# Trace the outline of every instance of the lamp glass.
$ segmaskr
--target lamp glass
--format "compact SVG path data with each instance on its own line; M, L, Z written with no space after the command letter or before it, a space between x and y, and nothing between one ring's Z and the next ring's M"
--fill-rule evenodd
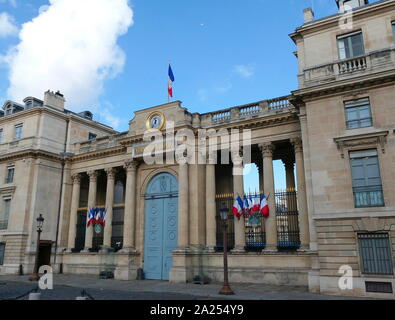
M225 207L222 207L220 210L220 216L222 220L226 220L228 219L229 209Z
M40 214L38 218L37 219L37 228L40 229L41 229L43 225L44 219L41 214Z

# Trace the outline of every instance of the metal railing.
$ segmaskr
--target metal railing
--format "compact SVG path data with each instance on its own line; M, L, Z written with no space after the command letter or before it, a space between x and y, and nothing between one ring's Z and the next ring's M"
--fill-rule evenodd
M220 208L224 205L231 211L233 206L234 200L233 194L220 194L216 196L216 251L223 251L224 246L223 242L223 238L222 223L219 212L220 212ZM233 249L235 245L234 228L234 216L230 213L227 225L227 235L228 247L227 245L228 250Z
M7 230L8 226L8 220L0 220L0 230Z
M278 250L295 250L300 248L300 237L298 216L297 201L297 191L290 189L292 190L277 191L275 194L276 214L277 234Z
M354 199L356 208L371 207L380 207L384 206L384 201L382 188L381 184L377 186L376 186L353 187Z

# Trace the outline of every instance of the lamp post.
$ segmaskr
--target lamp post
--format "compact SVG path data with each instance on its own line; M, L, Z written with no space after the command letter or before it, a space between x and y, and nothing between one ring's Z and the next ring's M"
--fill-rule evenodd
M40 242L40 236L41 234L44 221L44 219L42 216L42 214L41 213L37 219L36 218L37 224L37 244L35 257L35 261L33 273L30 278L31 281L37 281L39 280L38 267L39 252Z
M223 258L224 256L224 281L222 289L219 292L219 294L226 295L234 295L234 293L230 287L229 285L228 278L228 264L227 253L228 249L227 232L227 222L228 218L229 210L226 206L225 203L222 203L220 211L220 216L222 221L223 229L223 243L224 253Z

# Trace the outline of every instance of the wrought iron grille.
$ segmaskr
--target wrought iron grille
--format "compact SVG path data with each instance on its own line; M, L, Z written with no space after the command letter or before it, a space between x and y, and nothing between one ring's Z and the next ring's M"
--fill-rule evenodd
M8 220L0 220L0 230L6 230L8 227Z
M257 213L252 220L248 215L245 219L246 248L247 251L261 251L265 248L266 244L265 223L260 213ZM250 194L246 194L246 197L254 201L254 203L260 203L260 194L252 193Z
M216 226L217 230L216 235L216 251L223 251L224 246L223 241L222 221L221 220L219 211L223 204L231 211L234 201L233 194L223 194L219 195L216 195ZM227 230L228 250L233 249L235 244L234 231L234 216L230 213L227 225Z
M87 213L86 209L82 209L77 212L76 238L75 239L75 247L73 250L74 252L78 252L84 249L85 241L86 220Z
M358 234L359 245L362 268L362 273L366 274L389 275L393 275L393 268L391 250L389 237L388 233L366 233L362 234Z
M276 191L275 196L276 216L277 232L278 250L295 250L300 248L300 242L299 223L298 219L297 198L297 192L294 190L288 190L284 191Z
M373 186L353 187L353 189L355 205L357 208L370 207L377 207L384 206L384 201L382 188L381 184L377 186Z

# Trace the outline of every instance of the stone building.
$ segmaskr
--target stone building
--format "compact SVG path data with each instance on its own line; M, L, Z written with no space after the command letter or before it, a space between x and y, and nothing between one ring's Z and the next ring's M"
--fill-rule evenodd
M91 113L75 114L64 110L64 97L47 91L43 102L34 98L26 98L24 106L9 101L4 104L4 117L0 119L0 132L4 132L0 158L0 172L7 175L0 188L2 199L0 242L0 273L18 273L21 264L25 272L31 272L36 244L35 220L40 212L45 218L40 254L41 264L50 263L56 272L99 275L102 271L112 272L115 278L125 280L136 279L139 268L147 278L184 282L205 276L213 280L222 280L222 243L219 209L223 206L231 208L236 197L244 195L243 176L238 174L245 164L254 163L259 171L260 190L269 196L270 218L257 220L231 218L228 227L230 253L229 258L230 281L309 286L311 292L347 295L393 297L395 244L395 115L395 0L380 1L370 4L363 0L335 1L341 10L339 14L315 20L311 8L304 11L305 23L290 35L297 47L299 88L289 95L205 114L191 113L177 101L136 111L127 132L118 133L90 119ZM192 162L168 161L180 145L191 147L201 146ZM286 174L287 191L278 192L275 187L273 160L282 160ZM87 215L90 208L106 209L106 224L87 227ZM147 132L159 132L166 140L154 144L146 137ZM165 162L147 163L147 156L153 151L164 157ZM234 136L243 147L235 152L228 140ZM341 280L352 270L353 283ZM239 151L250 156L241 164ZM244 144L244 132L250 133L250 143ZM174 123L174 133L167 129ZM18 127L23 123L23 135ZM207 128L207 135L200 135Z

